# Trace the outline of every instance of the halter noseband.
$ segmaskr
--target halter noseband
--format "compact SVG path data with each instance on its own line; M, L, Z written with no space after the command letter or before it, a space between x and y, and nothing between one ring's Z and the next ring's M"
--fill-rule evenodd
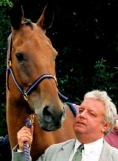
M28 96L36 86L37 85L44 79L47 78L53 78L57 84L57 80L56 77L51 74L44 74L39 77L29 88L25 91L21 88L15 78L13 71L11 67L11 58L12 44L12 34L10 34L8 44L8 49L7 53L8 55L8 61L7 72L8 70L7 77L8 80L8 74L11 73L12 78L16 86L22 94L25 100L28 101ZM64 98L63 99L67 100L68 98L62 94L57 90L58 93L60 97Z

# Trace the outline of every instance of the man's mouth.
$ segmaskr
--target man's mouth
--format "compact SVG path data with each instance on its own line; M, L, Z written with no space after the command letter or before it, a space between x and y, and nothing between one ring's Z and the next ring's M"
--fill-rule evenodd
M85 125L83 122L77 122L77 124L80 124Z

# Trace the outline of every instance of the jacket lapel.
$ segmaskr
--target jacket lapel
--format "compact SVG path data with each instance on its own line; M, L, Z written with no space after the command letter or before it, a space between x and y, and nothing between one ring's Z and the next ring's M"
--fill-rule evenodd
M104 139L103 147L99 160L100 161L112 161L112 158L110 154L111 154L109 146L109 145Z
M71 142L70 140L70 143L68 143L62 147L60 151L58 152L57 156L57 160L55 161L61 161L59 160L68 161L71 153L74 147L75 143L75 139L74 138Z
M56 157L56 161L59 161L63 159L63 161L69 161L69 158L74 147L75 143L75 139L71 139L73 140L68 143L67 141L67 145L66 143L63 147L62 146ZM110 149L110 145L105 141L104 140L103 147L99 160L100 161L113 161L112 158Z

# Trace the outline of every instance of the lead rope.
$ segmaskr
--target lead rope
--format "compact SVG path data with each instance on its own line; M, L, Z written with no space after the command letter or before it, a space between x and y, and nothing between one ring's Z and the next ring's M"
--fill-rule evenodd
M25 159L26 161L30 161L30 154L27 146L27 142L24 142L24 147ZM31 118L29 119L28 117L26 120L26 125L25 123L26 127L30 128L33 124L34 122L34 115L30 115Z

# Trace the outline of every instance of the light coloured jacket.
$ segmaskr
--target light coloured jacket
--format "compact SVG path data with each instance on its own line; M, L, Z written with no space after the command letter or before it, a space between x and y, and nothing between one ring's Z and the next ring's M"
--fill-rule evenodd
M75 139L72 139L58 144L54 144L50 146L50 147L46 149L45 153L41 156L39 158L37 161L61 161L59 160L64 161L68 161L73 148L75 143ZM118 161L118 149L115 148L111 146L105 141L104 140L103 148L100 156L99 161ZM12 161L25 161L24 152L22 152L18 153L17 150L17 145L12 151ZM32 159L30 160L32 161Z

